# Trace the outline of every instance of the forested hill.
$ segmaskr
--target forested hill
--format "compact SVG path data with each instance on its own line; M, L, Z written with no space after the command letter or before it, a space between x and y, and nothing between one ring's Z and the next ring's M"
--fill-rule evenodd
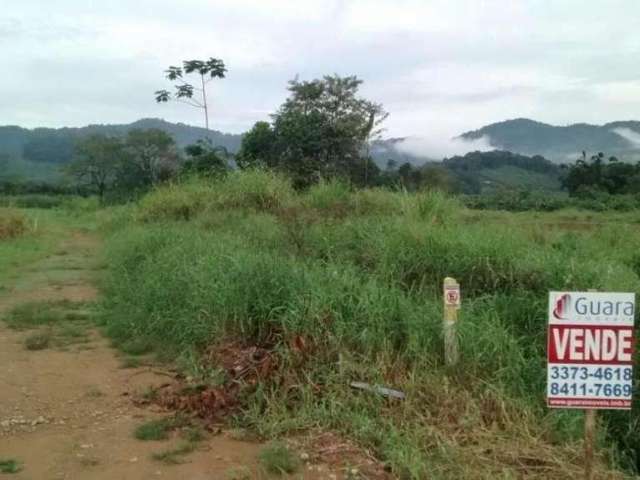
M640 121L621 121L598 125L582 123L565 126L555 126L527 119L521 118L491 124L476 130L463 133L459 138L467 140L476 140L484 137L490 144L498 149L511 151L527 155L541 155L558 163L574 161L583 150L589 153L606 152L626 160L636 160L640 155Z
M560 191L560 177L561 171L559 166L540 156L534 156L530 157L506 151L495 150L490 152L470 152L463 156L456 156L444 159L441 164L458 182L460 190L466 193L479 193L512 188L543 191Z
M7 156L14 157L36 162L51 163L66 163L71 157L74 143L76 139L90 134L123 135L133 129L145 129L156 128L169 133L181 148L200 139L209 138L215 146L223 146L233 153L238 150L242 135L228 134L213 130L209 131L205 129L180 123L172 123L159 119L142 119L129 124L99 124L76 128L61 128L57 129L45 128L27 129L15 126L8 126L0 127L0 157Z

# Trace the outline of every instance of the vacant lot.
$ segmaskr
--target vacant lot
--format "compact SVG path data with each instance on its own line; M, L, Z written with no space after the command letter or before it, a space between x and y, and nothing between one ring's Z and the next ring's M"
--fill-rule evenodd
M341 183L324 183L297 194L283 178L259 171L230 174L221 180L197 181L156 190L134 206L116 208L101 214L107 237L108 276L105 282L106 329L115 341L125 345L131 333L164 355L175 359L193 380L231 392L240 406L231 412L236 423L269 437L319 429L349 437L372 452L400 478L572 478L581 472L582 412L550 412L544 407L546 311L547 291L569 289L639 291L638 213L610 215L565 210L551 214L466 211L457 201L435 193L408 194L374 190L352 191ZM634 470L639 437L629 413L608 413L600 416L602 462ZM451 275L461 283L464 300L460 323L461 363L456 369L445 369L442 358L442 279ZM223 368L225 352L256 349L264 360L257 374L239 379ZM393 401L349 388L352 381L389 386L407 394L405 401ZM600 478L614 478L614 472L600 471Z

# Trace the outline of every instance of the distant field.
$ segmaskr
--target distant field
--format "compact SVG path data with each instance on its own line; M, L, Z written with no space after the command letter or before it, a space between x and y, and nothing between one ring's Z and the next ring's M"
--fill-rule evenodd
M285 179L263 172L233 172L223 180L164 187L144 197L139 204L109 209L100 213L107 236L108 277L105 281L106 329L116 342L125 342L133 334L189 367L192 375L200 376L212 353L232 342L264 348L276 355L278 366L256 388L249 386L243 394L245 408L236 421L269 438L320 427L336 431L371 449L399 478L490 478L498 471L511 478L573 478L580 474L582 419L580 412L550 412L544 407L546 311L547 291L555 289L597 289L640 292L639 212L609 214L564 210L552 213L471 211L439 193L405 194L379 190L351 191L346 185L334 182L321 184L302 194L294 192ZM461 283L464 300L460 323L461 365L453 372L443 367L441 323L442 316L441 281L451 275ZM617 445L605 461L634 470L640 438L627 414L604 413L605 445ZM405 392L408 399L398 404L348 387L352 380L385 385ZM533 454L543 469L530 467L521 460Z
M501 188L518 188L528 190L549 191L558 192L562 188L559 179L547 174L540 173L512 166L503 166L495 169L484 169L478 172L482 186L483 193L491 192Z

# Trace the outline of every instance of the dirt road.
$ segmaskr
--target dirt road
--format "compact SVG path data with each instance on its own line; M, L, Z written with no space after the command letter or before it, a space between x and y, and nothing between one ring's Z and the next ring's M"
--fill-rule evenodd
M39 350L25 349L25 339L31 332L11 329L0 321L0 460L16 459L22 468L6 478L38 480L77 479L129 479L134 480L158 478L196 480L264 478L257 459L262 445L233 439L227 432L209 436L179 464L171 465L152 459L152 455L178 444L179 438L157 441L137 441L132 433L136 427L148 420L168 415L151 407L137 408L130 399L149 387L165 382L166 378L147 367L122 369L122 360L94 328L90 328L78 342L68 342ZM99 242L92 234L75 231L61 242L54 254L34 264L22 267L19 273L0 290L0 317L17 306L35 302L50 301L93 302L98 295L94 282L99 272ZM294 478L339 478L327 470L311 472L306 465Z

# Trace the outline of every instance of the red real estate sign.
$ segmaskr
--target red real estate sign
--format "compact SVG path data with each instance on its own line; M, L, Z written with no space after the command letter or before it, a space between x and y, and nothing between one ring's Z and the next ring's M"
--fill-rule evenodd
M635 304L635 293L567 292L551 292L549 299L549 318L547 348L548 373L547 390L547 405L554 408L630 409L632 396Z

